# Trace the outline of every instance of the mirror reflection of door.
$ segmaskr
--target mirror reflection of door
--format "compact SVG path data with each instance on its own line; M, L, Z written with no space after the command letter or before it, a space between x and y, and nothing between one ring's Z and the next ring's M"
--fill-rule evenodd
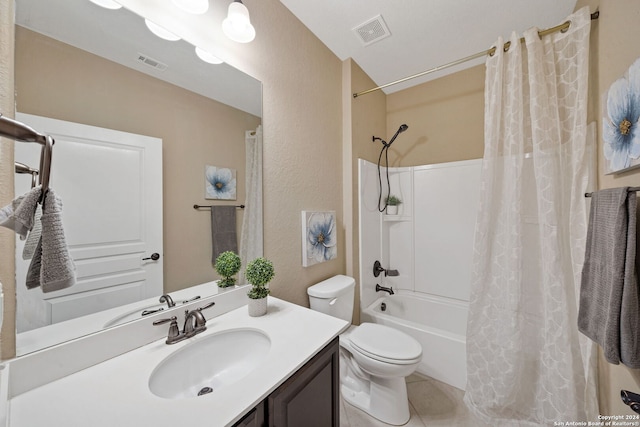
M19 302L16 315L17 333L163 294L162 178L162 143L161 139L19 113L16 118L43 133L52 135L55 140L53 151L50 186L63 201L62 215L65 237L76 266L77 283L73 287L44 294L39 288L26 290L25 279L30 260L23 260L24 242L17 240L16 259L17 298ZM15 160L35 168L39 165L40 146L36 144L15 144ZM16 175L14 192L19 195L27 192L31 185L31 175ZM161 255L158 260L148 259L153 252ZM74 195L65 199L65 194Z

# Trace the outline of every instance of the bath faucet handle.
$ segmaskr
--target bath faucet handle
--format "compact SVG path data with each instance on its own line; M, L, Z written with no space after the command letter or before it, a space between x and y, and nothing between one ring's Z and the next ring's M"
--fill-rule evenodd
M181 337L180 331L178 325L176 316L173 316L169 318L160 319L153 322L154 327L155 326L163 324L170 322L170 324L166 342L168 344L172 344L179 341Z

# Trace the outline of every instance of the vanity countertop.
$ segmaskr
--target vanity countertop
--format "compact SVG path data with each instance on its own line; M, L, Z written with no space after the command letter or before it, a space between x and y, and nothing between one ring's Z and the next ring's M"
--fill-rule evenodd
M157 427L185 425L230 426L267 396L348 326L346 322L270 296L267 316L249 318L247 307L243 306L207 321L207 331L174 345L166 345L163 339L19 395L9 401L10 427L31 427L41 425L56 427L85 426L100 427L153 426ZM149 389L149 379L154 369L165 357L189 344L215 333L238 328L258 329L267 334L272 344L261 366L237 382L223 389L199 397L182 399L166 399L155 396Z

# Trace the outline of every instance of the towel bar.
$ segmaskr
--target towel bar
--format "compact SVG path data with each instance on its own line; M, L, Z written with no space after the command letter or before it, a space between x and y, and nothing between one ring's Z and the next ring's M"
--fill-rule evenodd
M627 190L630 191L640 191L640 187L631 187ZM588 197L592 197L592 194L594 193L588 192L590 193L585 193L585 195L584 196L588 198Z
M215 205L200 205L194 204L193 207L195 209L210 209ZM245 208L245 205L241 204L242 205L235 205L236 208L243 209Z
M39 202L43 205L48 190L50 174L52 154L52 149L55 142L51 136L42 134L25 124L4 116L0 112L0 136L12 139L16 141L37 143L42 145L40 159L38 180L42 187L42 194Z

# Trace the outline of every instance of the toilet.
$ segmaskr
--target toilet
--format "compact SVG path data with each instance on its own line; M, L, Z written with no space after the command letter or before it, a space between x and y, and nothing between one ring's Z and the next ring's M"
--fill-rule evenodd
M419 342L405 333L384 325L372 323L363 323L358 326L351 325L340 337L340 374L341 392L345 401L383 422L394 425L401 425L407 423L410 417L405 377L415 371L422 357L422 348ZM344 275L337 275L308 288L311 309L351 322L354 302L355 279Z

